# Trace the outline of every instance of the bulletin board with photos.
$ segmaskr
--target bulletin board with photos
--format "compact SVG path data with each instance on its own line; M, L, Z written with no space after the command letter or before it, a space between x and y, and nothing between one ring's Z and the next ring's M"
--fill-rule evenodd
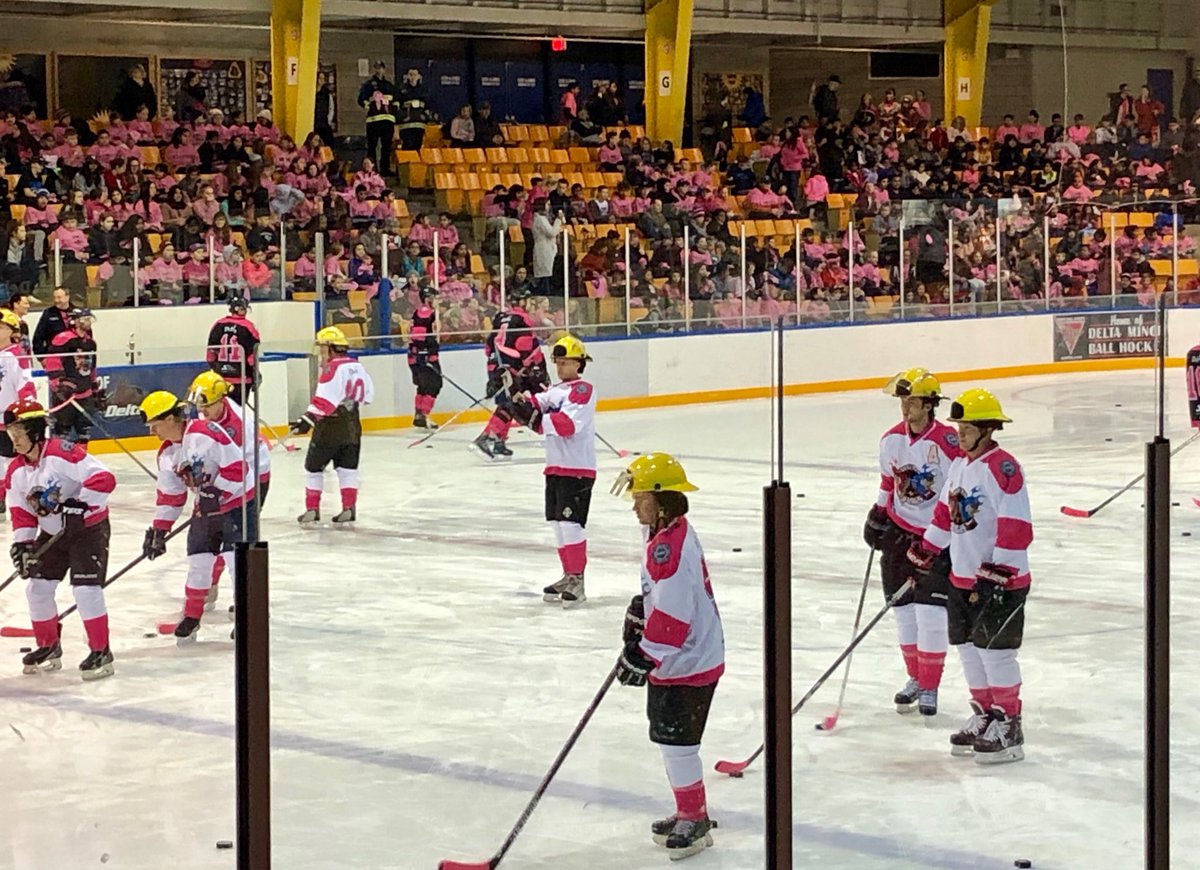
M220 108L227 116L234 111L247 112L247 63L243 60L187 59L162 58L159 62L159 98L161 104L174 105L178 93L184 86L189 75L194 71L199 73L206 92L205 103L209 108Z
M253 92L253 107L255 116L259 111L272 109L272 62L268 60L256 60L253 64L254 69ZM334 63L318 63L318 91L325 81L330 85L334 110L333 129L337 132L339 120L337 106L337 69Z

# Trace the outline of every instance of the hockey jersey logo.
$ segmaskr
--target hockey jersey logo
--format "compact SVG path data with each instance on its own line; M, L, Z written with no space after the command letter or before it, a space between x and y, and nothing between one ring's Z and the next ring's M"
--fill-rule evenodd
M895 482L895 492L898 499L907 504L921 504L937 498L939 491L937 484L938 467L932 467L927 463L918 468L910 464L899 468L893 467L893 475Z
M982 505L983 497L978 486L974 486L968 493L961 488L954 489L949 496L948 503L952 532L959 534L971 531L976 528L977 524L975 517Z

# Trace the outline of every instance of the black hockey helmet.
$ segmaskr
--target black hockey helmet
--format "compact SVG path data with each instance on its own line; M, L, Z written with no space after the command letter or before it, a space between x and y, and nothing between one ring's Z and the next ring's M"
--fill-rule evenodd
M245 297L239 294L230 297L228 301L228 306L230 313L237 314L245 314L249 309L249 303Z
M529 299L532 294L528 287L524 286L518 286L507 290L506 298L509 303L513 303L524 302Z
M421 287L419 294L419 298L421 302L426 302L438 295L438 289L433 285Z

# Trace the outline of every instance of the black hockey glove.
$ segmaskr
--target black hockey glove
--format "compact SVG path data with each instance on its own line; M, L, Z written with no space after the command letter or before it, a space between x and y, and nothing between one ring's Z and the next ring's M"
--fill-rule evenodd
M485 397L491 399L504 388L504 369L499 367L490 371L485 389Z
M16 542L10 546L10 557L21 579L27 579L34 575L38 562L38 558L36 554L37 547L35 541Z
M538 430L542 412L527 392L514 392L512 396L513 401L509 409L513 417L524 426L534 430Z
M617 679L622 685L637 687L644 686L647 682L647 676L655 667L654 663L643 654L638 641L626 643L617 666Z
M882 540L890 525L890 521L885 507L878 505L873 505L869 512L863 531L864 542L873 550L878 550L882 548Z
M221 504L221 491L212 485L199 488L197 492L197 512L202 516L210 516L219 512Z
M983 562L976 574L977 580L998 586L1006 589L1010 582L1016 578L1017 570L1007 565L1001 565L990 562Z
M291 433L303 435L308 433L315 427L315 421L307 414L303 414L297 420L290 423L289 426Z
M70 527L77 528L82 528L84 517L90 506L85 502L76 498L69 498L59 504L59 512L63 515L65 524Z
M97 386L93 392L93 399L96 409L102 412L108 407L108 397L106 389L101 386Z
M142 550L143 556L148 560L152 561L158 557L164 555L166 551L166 529L151 527L146 530Z
M624 617L623 634L623 640L624 644L639 643L642 638L645 626L645 619L643 597L639 594L632 598Z

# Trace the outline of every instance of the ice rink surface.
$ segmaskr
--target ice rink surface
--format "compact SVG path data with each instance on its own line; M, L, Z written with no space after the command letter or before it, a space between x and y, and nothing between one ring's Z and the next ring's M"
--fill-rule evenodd
M408 432L366 437L358 529L302 531L293 520L302 507L302 454L277 454L263 529L271 544L275 867L279 870L433 869L441 858L484 860L496 849L618 654L624 606L638 589L639 533L628 502L607 495L623 461L604 451L591 511L587 605L569 613L540 601L540 588L559 576L552 534L542 521L541 449L529 434L514 435L516 462L490 465L467 451L473 427L454 428L413 450ZM1153 421L1153 375L1147 371L989 381L1014 421L999 439L1025 467L1034 513L1033 580L1023 651L1026 761L989 769L949 756L947 738L968 712L960 666L951 651L935 725L896 715L890 698L905 680L890 615L855 654L845 712L833 733L813 728L836 704L837 678L795 717L795 866L839 870L1008 867L1027 857L1037 870L1139 867L1142 859L1142 514L1136 489L1089 521L1064 518L1059 505L1092 506L1140 472ZM113 679L84 685L74 667L86 654L78 619L67 622L63 672L21 676L17 640L0 640L4 812L0 814L0 867L16 870L194 870L234 867L234 854L214 847L234 835L232 645L222 603L191 648L143 635L180 607L185 570L182 540L163 559L139 566L108 590L117 673ZM744 759L761 740L761 500L769 475L769 405L758 401L601 414L597 428L619 448L675 452L700 490L690 499L725 624L728 667L717 691L702 752L717 845L682 866L726 869L762 867L762 767L735 781L711 772L718 758ZM794 490L794 673L798 698L847 643L866 560L860 529L877 487L877 438L898 419L897 403L874 391L797 397L787 400L787 473ZM504 864L505 870L641 870L670 864L648 836L648 823L674 810L658 750L647 741L643 690L615 686ZM1200 684L1193 651L1200 645L1195 551L1200 545L1200 448L1192 447L1174 461L1173 759L1175 867L1194 866L1182 851L1200 828ZM152 483L124 456L105 456L117 473L110 573L137 555L152 509ZM1169 371L1168 431L1177 445L1189 435L1182 372ZM16 583L0 596L0 622L26 625L24 596ZM883 605L876 570L866 614ZM331 516L336 491L330 474L323 508Z

